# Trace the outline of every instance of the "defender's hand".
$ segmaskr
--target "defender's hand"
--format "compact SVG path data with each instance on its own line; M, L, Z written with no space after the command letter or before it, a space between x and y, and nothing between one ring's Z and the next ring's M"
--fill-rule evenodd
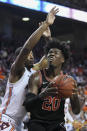
M56 6L52 8L50 12L49 12L47 16L46 21L48 25L52 25L53 24L55 19L55 15L60 11L58 10L60 9L56 8Z

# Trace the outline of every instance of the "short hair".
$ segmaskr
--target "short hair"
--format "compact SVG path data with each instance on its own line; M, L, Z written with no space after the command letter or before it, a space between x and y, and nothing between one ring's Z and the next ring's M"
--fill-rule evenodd
M17 48L15 52L15 56L18 56L22 48L23 47L18 47L20 48Z
M44 49L44 54L45 52L46 56L51 48L56 48L60 49L64 57L65 61L67 61L70 57L70 50L69 45L66 45L68 44L64 41L60 42L58 39L54 38L51 38L53 39L49 41L46 45Z

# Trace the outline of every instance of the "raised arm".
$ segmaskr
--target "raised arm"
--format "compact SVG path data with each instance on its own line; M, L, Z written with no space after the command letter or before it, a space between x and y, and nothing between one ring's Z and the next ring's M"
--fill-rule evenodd
M41 70L47 68L48 66L48 62L45 56L43 56L38 63L34 64L34 65L33 69L37 70ZM44 31L42 36L43 36L46 43L46 45L48 41L52 39L51 35L51 31L49 25L45 31ZM44 23L42 22L38 24L40 25L38 26L40 26Z
M13 65L13 72L18 72L18 71L23 69L24 67L24 63L28 55L35 45L39 40L43 33L47 28L48 26L53 24L55 19L55 16L58 11L58 8L57 10L55 6L54 8L52 8L50 12L48 14L46 19L40 27L31 35L25 43L20 53L16 59Z

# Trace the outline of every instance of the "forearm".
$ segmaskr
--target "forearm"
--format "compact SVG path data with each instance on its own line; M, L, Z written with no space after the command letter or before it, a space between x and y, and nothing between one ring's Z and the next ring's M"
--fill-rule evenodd
M40 39L43 33L49 25L48 24L45 20L42 25L29 37L25 44L23 48L28 48L26 49L32 50L35 45Z
M80 113L80 104L79 99L77 94L74 94L70 99L72 110L73 113L76 114Z
M24 45L20 53L15 62L15 65L22 68L23 65L24 67L24 62L27 58L28 55L35 45L35 43L36 45L42 35L44 31L45 31L48 26L47 22L44 22L34 33L30 36Z

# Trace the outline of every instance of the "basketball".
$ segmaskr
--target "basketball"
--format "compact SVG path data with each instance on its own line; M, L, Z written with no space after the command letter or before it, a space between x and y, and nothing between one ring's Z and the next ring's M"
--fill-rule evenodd
M55 84L53 85L58 87L58 92L60 97L67 98L71 97L74 92L75 86L76 88L76 83L74 79L71 77L67 75L63 75L63 74L59 76L56 76L54 79Z

